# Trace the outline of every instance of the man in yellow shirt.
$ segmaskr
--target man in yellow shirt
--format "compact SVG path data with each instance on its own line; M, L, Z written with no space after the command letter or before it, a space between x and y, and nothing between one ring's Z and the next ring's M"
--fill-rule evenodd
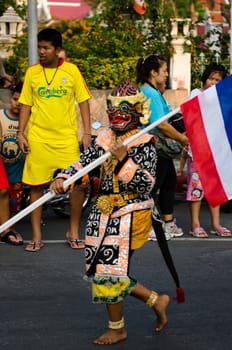
M23 175L23 182L30 185L31 203L43 196L44 187L52 180L55 170L66 167L74 162L80 155L76 114L75 101L78 101L84 129L83 142L84 149L90 144L91 134L89 100L91 95L79 70L74 64L59 58L59 52L62 46L62 36L56 29L46 28L38 33L38 50L40 61L27 69L22 92L19 101L22 105L19 122L18 139L21 150L27 155ZM75 186L70 195L70 226L66 235L67 241L72 249L84 248L83 242L79 240L78 230L84 193L80 186ZM32 233L32 240L24 249L34 252L40 250L43 246L40 221L43 208L39 207L31 213ZM28 128L27 135L23 132Z

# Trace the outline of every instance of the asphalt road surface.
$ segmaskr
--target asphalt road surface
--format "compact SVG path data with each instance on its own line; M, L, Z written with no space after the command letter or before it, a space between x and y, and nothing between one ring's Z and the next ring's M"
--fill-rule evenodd
M91 341L104 332L107 325L107 318L104 305L92 305L91 300L91 291L90 284L83 280L84 266L84 250L70 250L64 239L68 223L67 219L61 219L51 212L47 212L44 218L46 224L43 228L45 247L38 253L25 252L22 246L15 247L0 243L0 269L1 273L0 286L0 350L89 350L101 347L100 345L93 345ZM195 239L188 235L189 227L188 207L184 201L178 199L174 210L179 225L184 227L184 237L171 240L169 244L181 282L186 294L186 301L182 305L172 301L168 310L168 324L160 334L154 333L155 318L152 310L138 300L128 297L125 302L125 319L128 336L127 340L112 346L101 346L105 349L124 350L140 349L145 350L232 350L232 333L231 329L232 311L231 293L232 289L232 238L223 239L212 236L207 239ZM135 253L132 259L131 275L150 288L161 293L167 293L171 296L175 296L175 286L164 262L156 242L148 242L144 247ZM18 223L17 228L24 236L25 241L30 240L30 226L29 219L25 218ZM202 226L209 231L209 213L206 203L202 205ZM222 224L232 229L232 214L222 214ZM81 235L84 238L84 227L88 209L83 215Z

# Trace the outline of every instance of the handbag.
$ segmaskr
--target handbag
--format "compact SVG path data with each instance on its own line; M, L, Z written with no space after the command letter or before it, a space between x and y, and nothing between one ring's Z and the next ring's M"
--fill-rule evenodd
M179 113L181 112L177 113L171 117L170 117L168 122L175 128L178 132L183 133L185 132L185 127L183 117L181 113Z
M170 138L164 135L163 132L157 129L155 129L150 132L155 136L156 143L155 141L155 145L157 152L158 156L161 156L165 158L178 158L181 154L183 147L182 143L173 139Z

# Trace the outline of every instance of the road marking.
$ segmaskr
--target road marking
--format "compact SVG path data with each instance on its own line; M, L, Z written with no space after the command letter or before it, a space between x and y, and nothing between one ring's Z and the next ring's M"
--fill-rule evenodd
M168 241L169 245L172 242L181 241L185 242L186 241L197 242L201 241L202 242L213 242L217 241L226 242L224 241L232 242L232 237L227 237L229 238L223 237L205 238L193 238L189 237L189 238L182 237L180 238L174 238ZM67 243L67 240L43 240L43 243L48 244L60 244ZM24 243L28 243L32 241L30 240L24 240ZM6 244L5 242L1 242L0 240L0 244ZM150 242L157 243L157 241L147 241ZM80 239L83 241L84 243L84 239Z
M168 240L168 242L179 241L203 241L208 242L212 241L210 242L217 241L228 241L232 242L232 237L217 237L205 238L189 237L178 237L180 238L175 237L170 240ZM156 242L155 240L154 242Z
M174 242L177 241L195 241L197 242L202 241L206 242L225 241L232 242L232 237L225 238L223 237L205 238L200 238L182 237L180 238L174 238L168 241L168 243ZM67 241L65 240L44 240L42 241L46 244L54 244L67 243ZM25 243L31 242L29 241L24 240ZM152 241L155 243L158 241ZM84 241L84 239L80 239L83 241ZM2 243L4 243L3 241Z

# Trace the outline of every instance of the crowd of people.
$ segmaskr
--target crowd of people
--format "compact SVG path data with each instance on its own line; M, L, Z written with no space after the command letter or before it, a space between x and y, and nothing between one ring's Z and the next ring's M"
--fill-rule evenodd
M123 313L124 298L129 295L139 299L152 308L157 318L155 330L160 332L167 323L166 311L170 301L169 296L148 289L130 276L129 271L132 253L152 237L162 243L163 249L168 250L166 240L184 235L183 230L175 223L174 206L177 177L173 157L160 153L156 146L155 129L129 141L148 125L157 121L171 110L163 95L168 77L167 61L163 56L153 54L144 59L139 59L137 65L137 85L127 80L118 85L107 98L107 113L110 127L100 132L95 139L91 139L91 130L89 101L91 94L79 69L63 56L61 33L51 28L45 28L38 33L38 46L39 62L27 69L23 82L16 85L12 91L9 109L0 110L0 128L1 146L0 169L0 225L20 210L21 195L24 183L30 187L30 200L32 204L43 195L45 186L50 185L51 192L60 193L70 189L70 220L66 235L67 244L73 249L86 249L86 277L92 280L92 302L106 304L109 321L107 331L94 340L94 344L113 344L126 339L127 335ZM190 235L199 238L209 237L206 231L201 227L199 218L201 201L204 195L198 174L195 168L187 135L179 131L167 121L158 122L156 128L166 137L179 142L182 146L179 174L182 174L187 158L187 169L188 187L186 200L190 202ZM62 188L64 181L94 160L102 156L106 151L110 151L110 156L100 165L100 188L86 224L85 241L80 240L79 229L84 192L88 179L85 175L67 189ZM24 248L29 252L37 252L44 247L41 228L42 206L31 212L32 239ZM209 64L202 76L202 87L191 92L190 98L196 95L215 84L226 76L226 69L218 64ZM220 207L210 207L212 226L211 234L226 237L232 236L230 230L220 225ZM13 226L1 233L1 241L13 245L23 245L23 237ZM82 140L83 150L80 154L75 102L79 105L84 130Z

